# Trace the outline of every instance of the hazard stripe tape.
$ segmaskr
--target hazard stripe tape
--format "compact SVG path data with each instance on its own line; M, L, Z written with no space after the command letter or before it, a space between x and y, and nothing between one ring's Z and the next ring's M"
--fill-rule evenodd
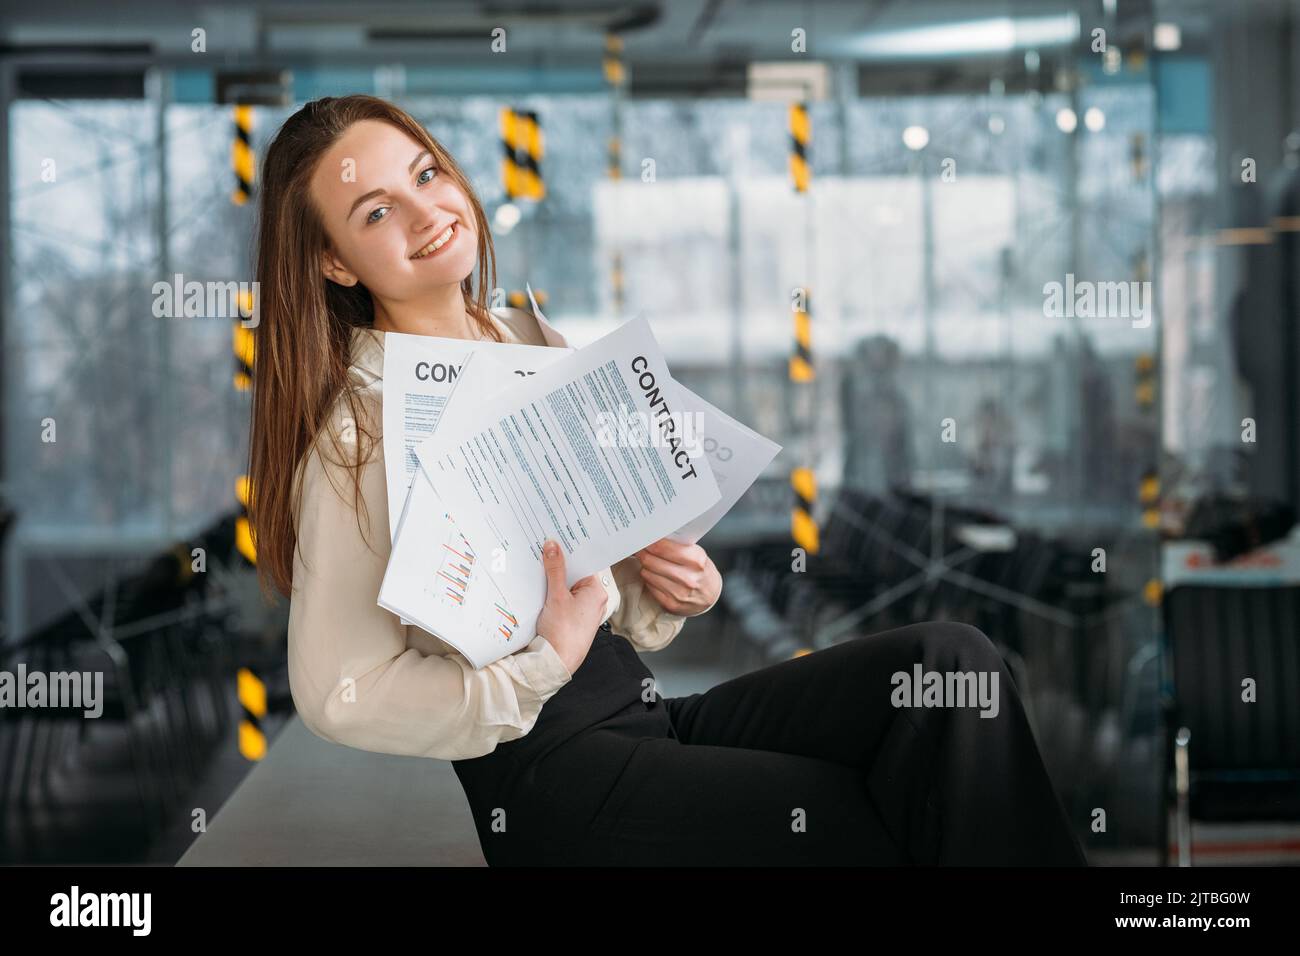
M626 81L626 73L622 59L623 44L622 39L615 34L610 33L605 36L605 53L603 61L603 68L605 80L612 86L622 86Z
M795 190L801 193L806 192L810 183L810 169L808 161L808 146L811 136L811 125L805 104L796 102L789 107L789 122L791 143L790 170Z
M516 115L510 107L503 107L500 112L501 128L501 141L503 153L502 175L503 183L507 198L513 199L522 194L519 171L516 161L516 152L519 135Z
M256 761L262 759L266 752L266 738L261 723L267 712L266 693L265 684L248 668L242 666L237 673L237 689L241 712L239 731L239 747L241 755L250 760Z
M817 526L812 516L816 498L816 486L814 473L810 468L801 467L792 470L790 481L795 494L795 504L792 514L792 535L795 543L809 553L816 553L819 548L819 534Z
M804 310L793 309L794 329L794 350L789 363L789 376L792 381L801 382L812 381L815 377L811 344L811 310L807 290L804 291Z
M540 168L544 147L539 118L535 111L516 111L509 107L503 107L500 114L503 157L502 164L503 185L508 199L523 198L538 200L545 198L546 191Z
M231 200L237 205L244 205L252 196L255 171L255 163L251 144L252 106L238 105L234 107L235 137L232 146L232 164L236 182Z
M540 163L543 148L541 130L537 113L533 111L525 111L520 114L523 123L522 134L522 153L517 155L517 161L521 171L524 196L535 200L545 199L545 187L541 174Z

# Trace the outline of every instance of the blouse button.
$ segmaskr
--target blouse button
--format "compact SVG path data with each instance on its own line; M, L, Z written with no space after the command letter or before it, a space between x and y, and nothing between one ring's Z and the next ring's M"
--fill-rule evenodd
M602 575L601 580L603 585L608 586L610 583L610 579L608 575Z

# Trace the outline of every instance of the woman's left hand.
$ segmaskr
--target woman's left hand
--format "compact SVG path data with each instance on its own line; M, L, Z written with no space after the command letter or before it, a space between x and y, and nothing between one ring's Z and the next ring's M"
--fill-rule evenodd
M694 616L707 610L715 603L721 592L722 582L721 574L702 547L697 544L686 544L667 538L663 538L635 553L641 564L640 574L646 588L667 612L684 616Z

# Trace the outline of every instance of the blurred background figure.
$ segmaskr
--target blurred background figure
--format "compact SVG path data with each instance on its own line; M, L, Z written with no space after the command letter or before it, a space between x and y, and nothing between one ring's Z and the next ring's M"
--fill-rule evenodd
M908 483L913 465L911 450L911 429L907 401L897 380L900 354L896 343L883 335L860 340L855 346L851 362L846 365L841 381L841 416L843 423L844 465L842 485L880 495Z

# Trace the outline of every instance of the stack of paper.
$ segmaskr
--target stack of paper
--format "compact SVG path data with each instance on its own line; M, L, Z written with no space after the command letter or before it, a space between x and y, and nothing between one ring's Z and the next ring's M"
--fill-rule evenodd
M530 643L547 595L541 548L548 537L564 548L568 586L666 536L691 544L716 524L779 452L780 447L731 418L674 380L646 321L638 317L581 350L475 343L389 333L385 342L384 441L394 541L378 604L439 637L480 668Z

